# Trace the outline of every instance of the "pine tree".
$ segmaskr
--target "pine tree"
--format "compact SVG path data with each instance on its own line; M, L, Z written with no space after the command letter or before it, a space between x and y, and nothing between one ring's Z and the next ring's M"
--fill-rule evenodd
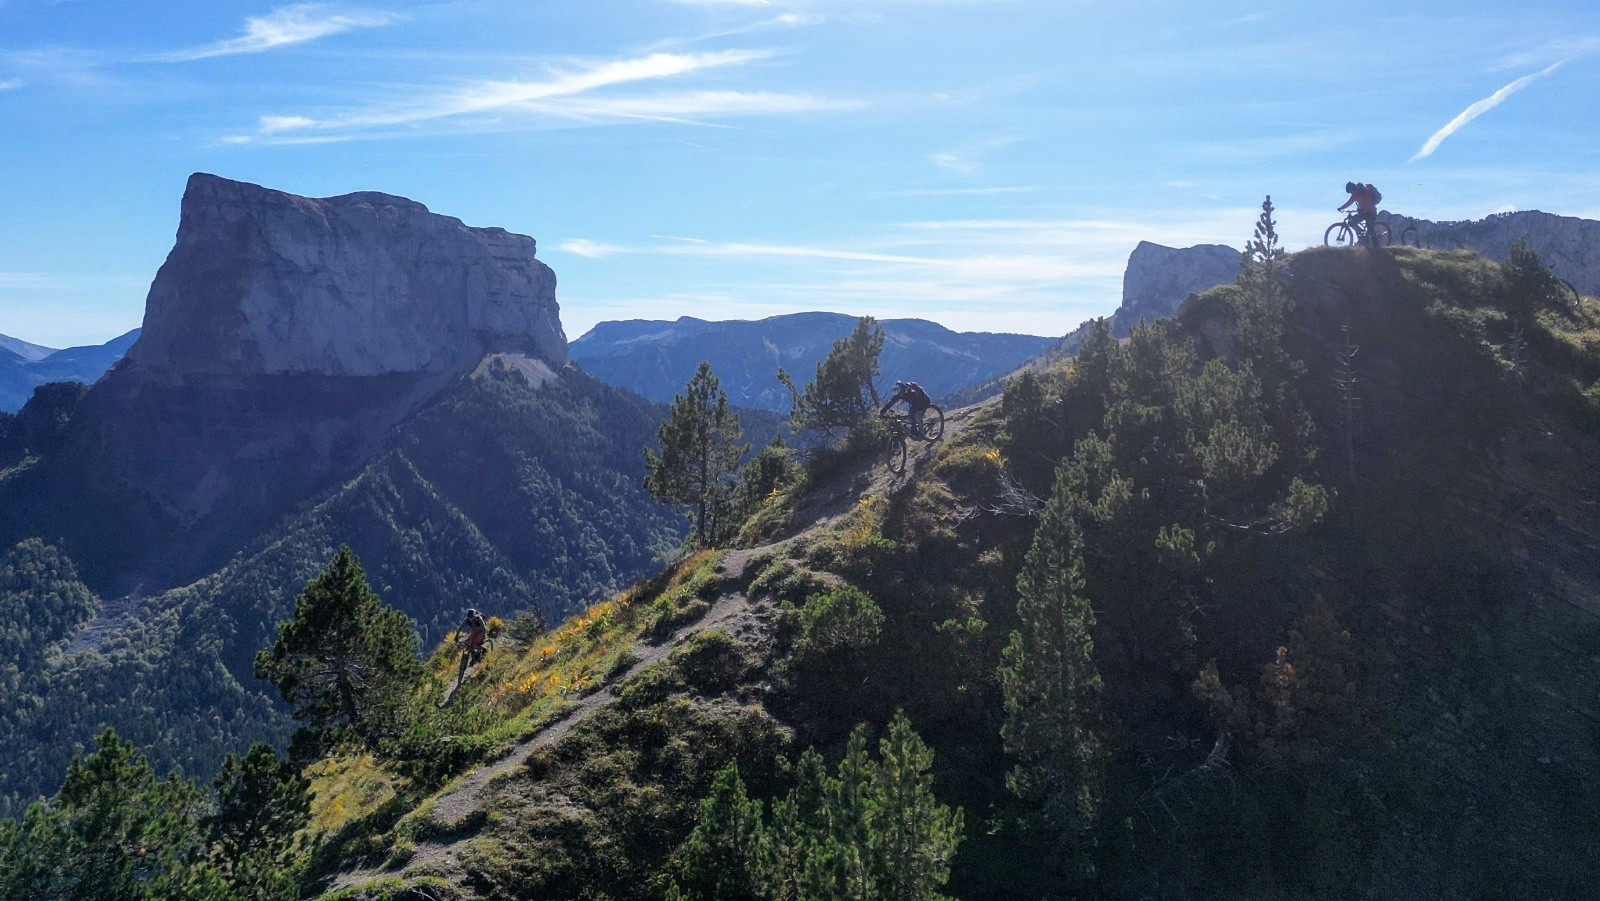
M217 807L206 822L216 867L228 881L233 898L264 899L294 897L298 875L296 835L308 820L310 806L309 783L291 763L279 759L271 747L257 743L241 759L230 753L213 782Z
M1020 629L1012 633L999 672L1006 716L1001 731L1006 751L1017 763L1007 777L1008 788L1030 807L1029 823L1054 843L1066 864L1073 853L1084 849L1104 798L1105 757L1099 732L1101 681L1093 660L1094 615L1083 593L1082 536L1070 512L1075 505L1071 477L1063 465L1018 579Z
M369 586L362 567L348 546L343 546L324 572L313 579L297 598L293 619L280 623L278 639L271 648L256 655L255 675L276 685L296 718L319 732L349 725L370 742L396 727L404 696L421 672L417 637L406 615L384 604Z
M70 898L88 901L127 901L131 899L194 899L228 897L224 883L206 863L200 821L206 795L197 785L176 775L158 779L150 762L130 743L121 741L109 728L99 737L94 751L71 762L61 790L52 799L30 805L21 822L0 826L0 899Z
M770 824L763 822L761 802L748 798L735 766L731 764L718 773L709 796L701 802L699 819L693 832L674 856L676 876L669 897L687 899L770 899L774 901L821 901L838 898L881 899L888 901L936 901L945 897L937 891L948 879L951 859L961 839L962 812L940 803L932 791L933 752L921 741L902 712L897 714L879 745L879 760L872 760L864 726L853 731L836 775L830 776L820 755L812 748L803 753L794 769L795 786L785 797L774 799Z
M695 523L697 544L703 547L720 539L731 503L738 463L748 446L738 443L742 435L740 424L708 362L702 362L681 395L676 396L658 433L662 449L659 457L650 448L645 450L647 473L645 487L660 501L688 506Z
M1241 257L1241 265L1237 281L1241 291L1237 328L1242 352L1248 357L1258 360L1271 372L1287 367L1287 358L1282 345L1288 300L1281 283L1281 264L1286 255L1276 231L1273 205L1269 194L1265 199L1252 238Z
M777 378L790 390L792 397L791 424L796 431L820 431L830 442L858 429L876 410L880 402L874 381L880 372L879 359L886 335L876 320L869 316L860 318L851 335L834 342L829 353L817 366L815 379L802 390L796 388L791 376L780 368Z
M756 887L767 864L770 841L762 820L763 804L748 797L736 763L730 762L715 774L709 795L700 802L696 827L677 855L678 878L675 884L682 896L716 901L736 901L756 897Z
M962 811L940 804L932 791L932 750L917 736L904 712L897 712L879 746L880 758L872 776L872 793L875 803L873 827L871 831L875 869L879 873L877 897L899 901L920 901L942 897L937 890L948 880L951 862L962 831Z

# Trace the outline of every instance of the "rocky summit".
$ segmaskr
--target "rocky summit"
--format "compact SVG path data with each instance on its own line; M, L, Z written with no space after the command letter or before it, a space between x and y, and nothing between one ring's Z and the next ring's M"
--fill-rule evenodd
M552 270L536 258L535 240L497 228L475 228L404 198L369 191L316 200L202 173L188 179L176 242L150 288L142 333L121 361L59 418L67 424L59 446L35 471L4 486L0 535L62 535L72 556L96 585L168 587L211 570L247 539L338 479L348 478L387 449L392 430L489 357L550 374L565 367L567 356Z
M1124 334L1128 326L1142 319L1150 321L1171 316L1181 302L1190 295L1235 280L1239 267L1239 251L1227 245L1205 244L1182 248L1174 248L1142 240L1130 254L1123 282L1122 304L1116 313L1119 334Z
M398 373L459 371L491 352L526 352L558 367L566 362L566 341L560 324L554 271L535 258L535 239L496 228L472 228L408 199L369 191L316 200L200 172L188 179L176 243L149 291L142 337L129 353L126 366L152 378L218 374L370 376Z

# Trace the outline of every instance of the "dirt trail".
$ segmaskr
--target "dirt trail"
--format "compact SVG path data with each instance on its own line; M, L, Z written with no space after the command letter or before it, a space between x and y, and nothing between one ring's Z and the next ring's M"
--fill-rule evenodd
M405 862L396 867L362 867L341 873L330 879L326 890L355 887L379 878L435 875L459 871L460 853L475 834L470 818L480 809L492 782L524 765L535 752L558 742L594 711L615 701L619 688L640 670L662 659L698 632L720 627L736 635L766 628L768 604L749 600L742 592L732 591L719 597L700 619L679 629L671 638L654 645L641 640L632 648L637 660L628 670L568 707L501 758L468 774L433 799L427 822L446 837L419 843ZM866 471L851 470L816 488L794 518L799 533L828 522L852 508L861 496L893 491L920 477L934 454L937 443L912 442L905 471L897 476L889 472L883 459L875 459ZM719 575L732 584L745 583L749 561L792 540L787 538L764 546L730 550L716 567ZM945 441L966 427L983 404L946 413Z
M889 471L883 455L876 455L867 469L845 469L812 488L795 514L791 530L798 533L829 522L852 509L860 498L876 494L888 494L916 480L925 471L937 449L967 428L979 412L998 401L987 400L977 404L946 412L944 434L937 442L909 441L907 463L903 472L897 475Z
M721 595L700 619L679 629L672 637L655 645L639 640L632 649L637 660L627 670L587 696L582 697L513 748L507 755L470 773L433 799L427 818L429 825L448 835L463 829L480 805L491 782L521 767L537 750L556 744L595 710L615 701L618 688L647 666L662 659L697 633L720 627L736 633L755 626L757 606L738 591ZM461 849L472 836L468 834L442 840L419 843L405 862L396 868L365 867L340 873L327 884L328 891L357 886L382 877L435 874L454 870ZM742 579L747 561L771 546L730 551L717 567L719 574L736 583Z

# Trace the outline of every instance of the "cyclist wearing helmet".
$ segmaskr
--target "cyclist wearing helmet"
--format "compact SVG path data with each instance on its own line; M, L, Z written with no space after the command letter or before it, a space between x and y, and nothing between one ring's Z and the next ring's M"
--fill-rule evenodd
M481 652L486 638L486 622L482 614L474 608L469 608L460 631L466 635L466 649L469 654L475 655Z
M1337 209L1342 212L1352 205L1356 206L1357 214L1364 223L1367 240L1375 240L1375 230L1377 207L1383 196L1373 184L1365 183L1347 182L1345 189L1350 195L1346 202Z
M895 392L881 408L880 415L885 415L893 405L902 401L906 403L910 414L911 425L916 438L926 439L923 424L924 414L932 402L926 391L915 382L904 382L896 381Z

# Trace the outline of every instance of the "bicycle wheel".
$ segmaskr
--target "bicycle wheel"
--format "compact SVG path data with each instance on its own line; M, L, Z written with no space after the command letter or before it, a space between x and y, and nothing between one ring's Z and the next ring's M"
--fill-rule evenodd
M1325 245L1343 247L1354 246L1357 240L1356 232L1344 220L1330 225L1325 232L1324 239Z
M888 437L886 448L888 469L892 473L897 475L904 472L907 460L907 442L904 435L897 432Z
M924 413L923 422L924 439L929 442L937 441L942 437L944 430L944 415L942 409L936 405L930 405Z
M1401 232L1399 238L1399 242L1401 246L1421 247L1420 240L1418 232L1415 226L1407 225Z
M1381 222L1376 222L1373 226L1372 234L1373 246L1380 247L1386 247L1390 245L1392 241L1392 233L1387 223Z

